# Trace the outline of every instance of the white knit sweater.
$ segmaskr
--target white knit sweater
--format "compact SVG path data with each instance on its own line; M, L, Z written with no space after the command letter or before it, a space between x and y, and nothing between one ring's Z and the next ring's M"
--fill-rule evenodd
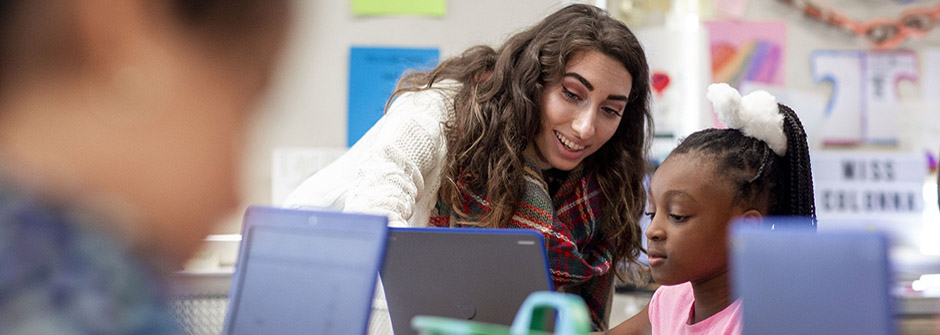
M405 93L395 99L384 116L344 155L303 182L285 201L284 206L294 208L330 208L350 212L388 215L390 227L423 227L428 225L429 214L436 202L444 159L447 152L443 123L453 117L453 97L460 85L454 81L444 81L427 90Z

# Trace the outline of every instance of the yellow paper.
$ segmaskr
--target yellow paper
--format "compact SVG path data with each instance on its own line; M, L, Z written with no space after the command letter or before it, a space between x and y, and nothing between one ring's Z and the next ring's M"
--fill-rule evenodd
M352 10L354 15L359 16L405 15L417 15L435 17L443 17L446 13L446 0L352 0Z

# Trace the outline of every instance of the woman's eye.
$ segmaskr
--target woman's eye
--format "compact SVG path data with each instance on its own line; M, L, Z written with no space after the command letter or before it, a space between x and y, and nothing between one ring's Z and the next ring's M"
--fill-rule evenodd
M562 86L562 93L566 100L580 100L580 97L569 90L564 86Z
M643 214L645 215L652 219L655 215L657 213L653 212L647 212Z
M605 111L605 112L611 115L615 115L619 117L622 116L621 112L612 108L611 108L606 107L601 109Z

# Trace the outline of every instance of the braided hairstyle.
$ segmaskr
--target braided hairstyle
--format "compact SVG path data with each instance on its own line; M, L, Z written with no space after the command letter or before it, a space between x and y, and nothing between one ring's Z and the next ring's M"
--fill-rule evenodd
M733 204L746 203L762 210L768 216L801 216L811 218L811 223L815 228L816 220L813 185L809 153L805 131L795 112L785 105L778 104L780 113L784 116L783 129L787 139L787 147L785 157L777 156L764 141L745 135L737 129L708 129L696 132L688 136L673 150L671 154L697 153L713 160L719 173L733 183L737 192L734 197Z

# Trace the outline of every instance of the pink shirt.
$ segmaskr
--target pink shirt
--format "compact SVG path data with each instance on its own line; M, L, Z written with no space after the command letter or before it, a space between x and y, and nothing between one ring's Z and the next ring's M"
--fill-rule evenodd
M694 308L694 297L691 283L688 282L672 286L660 286L653 295L648 308L648 312L653 335L662 334L666 335L695 334L731 334L738 335L742 333L741 318L742 318L741 301L736 300L718 313L706 319L694 324L689 324Z

